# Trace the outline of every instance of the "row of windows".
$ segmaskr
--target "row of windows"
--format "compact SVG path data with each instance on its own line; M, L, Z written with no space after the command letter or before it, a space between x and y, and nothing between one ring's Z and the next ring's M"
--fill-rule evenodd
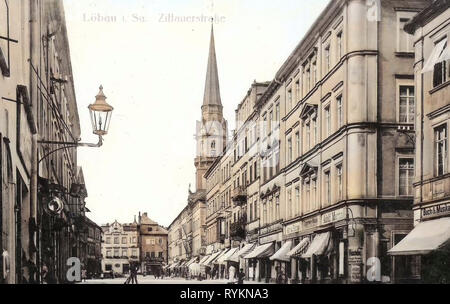
M120 241L120 237L114 237L113 240L114 244L127 244L128 242L133 244L137 243L137 237L130 237L129 239L126 237L122 237ZM106 241L105 239L106 244L111 244L111 237L106 237Z
M124 249L121 252L119 249L115 249L113 250L107 250L106 252L106 256L107 258L118 257L128 257L128 250ZM131 252L131 256L136 257L137 257L138 253L137 249L132 249ZM111 254L115 253L114 254L114 255Z

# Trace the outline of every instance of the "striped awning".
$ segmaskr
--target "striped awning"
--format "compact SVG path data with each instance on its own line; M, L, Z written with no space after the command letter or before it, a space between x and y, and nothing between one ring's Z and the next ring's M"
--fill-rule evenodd
M252 250L256 245L254 243L252 244L247 244L244 246L239 250L235 251L236 252L225 259L227 261L239 262L239 258L244 256L251 252Z
M292 246L292 241L286 241L277 252L270 257L270 260L275 260L279 261L288 262L290 261L290 257L286 255L290 250Z
M219 262L219 258L220 260L229 250L230 249L226 249L222 250L218 256L214 259L212 261L213 264L222 264Z
M263 245L258 246L251 251L248 255L244 256L245 259L259 258L263 258L270 257L274 252L274 244L272 243L268 243Z
M200 265L203 265L204 263L211 255L207 255L203 257L199 262Z
M186 263L185 266L188 267L192 264L198 260L198 257L195 257L193 258Z
M222 251L218 251L218 252L211 254L208 259L203 262L202 264L206 266L210 265L212 262L212 261L216 259L221 252Z
M219 264L223 264L229 260L227 259L239 250L239 248L231 248L229 251L224 254L219 258L218 257L217 261Z
M301 254L304 253L310 243L309 238L304 238L291 250L287 253L287 256L292 257L300 257Z
M330 232L327 232L316 235L308 249L306 253L301 256L303 258L311 258L313 254L314 255L318 256L319 255L323 255L327 250L328 249L331 237L331 233Z

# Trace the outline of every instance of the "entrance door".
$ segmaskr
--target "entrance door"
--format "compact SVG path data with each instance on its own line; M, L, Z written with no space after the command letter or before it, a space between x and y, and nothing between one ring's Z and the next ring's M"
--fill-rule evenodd
M123 274L128 274L130 270L130 264L123 264Z

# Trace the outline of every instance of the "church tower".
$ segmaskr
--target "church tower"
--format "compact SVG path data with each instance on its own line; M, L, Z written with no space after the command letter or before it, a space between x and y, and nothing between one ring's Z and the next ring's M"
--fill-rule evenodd
M204 175L215 159L223 153L227 139L227 123L223 116L223 107L221 102L217 63L216 57L213 26L212 25L206 77L203 104L201 108L202 112L202 116L201 121L197 121L196 136L197 145L195 162L196 172L196 190L206 189L206 183Z

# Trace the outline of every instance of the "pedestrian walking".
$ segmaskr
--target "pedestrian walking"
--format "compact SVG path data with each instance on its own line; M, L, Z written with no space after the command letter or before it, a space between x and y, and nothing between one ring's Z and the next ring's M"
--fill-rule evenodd
M41 271L41 278L42 284L48 284L48 277L47 279L48 273L48 269L46 264L43 264Z
M229 284L234 284L236 283L235 279L235 275L236 269L232 264L229 268Z
M86 282L87 280L87 271L84 267L82 270L82 282Z
M137 263L133 263L132 270L131 269L132 275L132 279L131 277L132 284L138 284L137 277L138 267Z
M239 273L238 274L238 284L244 284L245 274L243 269L241 268Z

